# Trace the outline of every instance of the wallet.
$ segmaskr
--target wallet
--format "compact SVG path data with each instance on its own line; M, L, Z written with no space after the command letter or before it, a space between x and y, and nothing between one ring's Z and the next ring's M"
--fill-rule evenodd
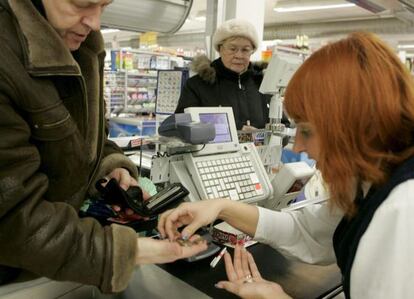
M111 178L105 187L101 185L108 180L104 179L99 180L96 184L96 188L105 202L112 205L117 205L123 208L130 208L139 215L147 217L162 213L183 198L188 195L188 191L181 183L175 183L168 186L145 201L143 199L143 192L139 186L132 186L126 191L121 188L116 180Z

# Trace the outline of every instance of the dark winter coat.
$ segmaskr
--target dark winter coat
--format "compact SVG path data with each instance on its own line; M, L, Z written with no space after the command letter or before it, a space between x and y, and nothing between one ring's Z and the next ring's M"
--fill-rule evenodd
M34 7L30 0L0 0L0 202L0 272L6 272L12 268L19 268L57 280L69 280L98 286L105 292L121 290L126 287L135 265L136 247L136 234L132 229L116 225L104 228L94 219L78 217L78 211L95 181L117 167L125 167L136 177L136 167L106 138L102 79L104 56L103 40L100 33L93 32L73 56L56 32Z
M269 113L268 104L270 97L262 94L258 91L262 76L262 72L253 69L250 63L248 70L240 75L225 67L220 58L215 60L211 64L206 56L200 56L194 60L192 68L198 74L188 79L181 93L178 105L176 109L176 113L182 113L186 107L232 106L237 128L240 129L250 121L250 125L259 128L263 128L268 121L268 115Z

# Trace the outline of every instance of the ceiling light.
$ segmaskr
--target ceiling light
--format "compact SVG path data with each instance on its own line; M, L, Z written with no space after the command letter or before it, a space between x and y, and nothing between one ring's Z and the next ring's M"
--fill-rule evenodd
M408 44L406 45L398 45L398 48L401 49L407 49L414 48L414 44Z
M120 31L119 29L115 29L108 28L104 29L101 29L101 33L104 34L112 33Z
M197 21L206 21L206 16L196 16L194 19Z
M206 10L201 10L199 11L198 11L194 18L194 20L199 21L206 21Z
M367 10L375 14L380 13L388 9L384 7L378 3L376 3L372 0L347 0L347 1L355 4L362 8Z
M282 7L275 7L273 10L277 12L293 12L308 11L317 10L330 9L343 8L347 8L356 6L355 4L351 3L347 3L343 4L323 5L302 6Z

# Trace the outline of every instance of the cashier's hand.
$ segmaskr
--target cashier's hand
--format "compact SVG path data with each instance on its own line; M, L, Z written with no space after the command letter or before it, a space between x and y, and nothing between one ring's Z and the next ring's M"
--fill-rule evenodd
M172 242L167 239L163 240L159 240L151 238L146 237L144 238L137 238L137 252L136 263L137 265L144 264L159 264L172 262L178 259L186 258L197 254L207 249L207 241L199 241L194 243L190 246L183 246L176 242ZM201 238L196 235L189 239L191 241Z
M166 211L160 217L158 221L158 231L163 238L167 237L171 240L177 239L178 237L187 238L191 236L200 228L213 222L218 217L225 199L212 199L210 200L205 200L198 202L188 202L180 204L177 208ZM177 229L185 225L185 228L179 233Z
M263 279L260 274L252 256L246 249L239 245L236 245L234 253L234 258L233 263L229 253L226 252L224 256L226 272L227 273L228 281L221 281L216 284L216 288L224 289L242 298L255 299L287 299L293 299L284 292L280 285Z

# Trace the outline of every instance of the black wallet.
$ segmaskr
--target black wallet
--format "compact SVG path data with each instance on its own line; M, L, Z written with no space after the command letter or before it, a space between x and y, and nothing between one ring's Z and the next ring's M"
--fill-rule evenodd
M159 214L172 207L172 205L187 196L189 192L181 183L173 183L151 197L147 200L143 201L143 194L141 188L137 186L132 186L126 191L121 188L116 180L114 179L109 180L105 187L101 184L107 181L104 178L96 183L96 187L107 204L117 205L123 208L127 207L132 209L133 211L142 216L151 216Z

